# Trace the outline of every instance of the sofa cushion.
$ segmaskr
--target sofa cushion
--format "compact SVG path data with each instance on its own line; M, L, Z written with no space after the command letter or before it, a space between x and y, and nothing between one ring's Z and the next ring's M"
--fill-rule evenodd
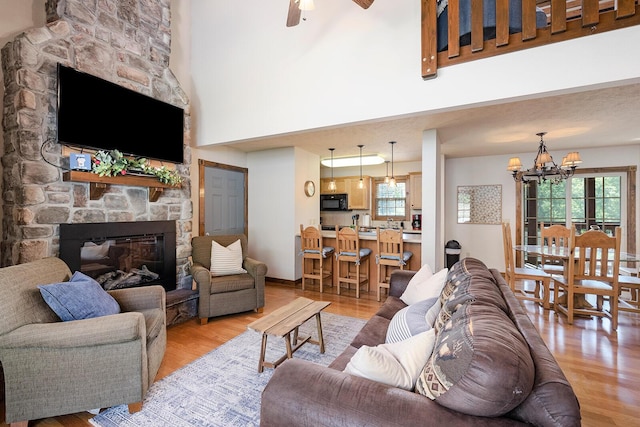
M378 316L382 317L386 319L391 320L396 313L408 305L403 302L397 297L392 296L388 296L384 303L380 308L376 314Z
M243 259L242 247L239 239L225 247L214 240L212 241L211 252L211 265L210 269L212 276L219 276L239 274L248 272L242 267Z
M231 292L247 289L253 289L255 286L255 281L253 277L246 273L242 274L223 276L217 276L211 277L211 285L210 290L211 294L216 294L220 293Z
M465 304L454 312L438 334L434 351L419 378L416 385L416 391L432 399L446 407L470 415L493 417L504 415L525 400L532 390L535 374L535 369L528 345L518 330L507 315L495 306L478 304Z
M64 282L44 285L39 285L38 287L42 296L45 301L61 320L66 321L77 320L102 316L116 314L120 313L120 307L117 301L109 294L104 290L100 284L90 277L77 271L68 282Z
M363 345L374 346L385 342L387 329L391 320L376 314L368 320L364 327L359 332L353 340L351 344L354 348L359 348Z
M440 301L441 307L433 327L438 331L450 319L452 314L460 307L468 303L491 305L495 306L504 312L508 312L507 306L497 285L493 277L483 262L476 259L470 258L466 258L456 264L448 274L447 281L440 296Z
M431 275L426 274L431 271L426 264L421 269L410 281L400 298L405 304L410 305L423 300L439 296L446 281L448 269L443 269L436 273ZM427 273L421 273L425 269Z
M402 341L383 344L374 347L363 346L354 354L344 371L350 374L362 377L406 390L413 390L415 383L431 353L433 349L435 338L435 333L432 329L421 333Z
M416 303L399 310L392 318L386 333L386 343L398 342L409 338L413 336L433 328L426 320L426 313L438 299L434 297Z

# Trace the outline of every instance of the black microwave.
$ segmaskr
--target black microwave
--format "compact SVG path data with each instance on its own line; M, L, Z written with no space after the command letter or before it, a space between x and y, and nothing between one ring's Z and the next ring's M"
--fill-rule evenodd
M348 211L348 198L347 194L320 194L320 211Z

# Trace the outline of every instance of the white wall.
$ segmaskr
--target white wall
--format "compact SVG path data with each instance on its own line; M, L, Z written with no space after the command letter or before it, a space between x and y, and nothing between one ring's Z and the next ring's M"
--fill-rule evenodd
M474 158L450 159L446 160L445 185L445 241L452 239L459 241L462 247L461 257L470 256L480 259L488 266L504 271L504 262L501 225L457 224L456 203L457 187L463 185L502 185L502 220L515 224L515 184L510 173L505 170L510 156L490 156ZM611 166L637 166L640 162L640 146L625 146L623 147L609 147L605 149L595 149L581 150L580 154L583 160L581 167L588 168ZM532 162L536 152L518 154L525 165ZM638 234L640 219L636 218L635 229ZM566 154L562 152L550 152L557 157ZM637 204L635 212L640 212ZM636 242L640 242L637 235Z
M318 3L315 10L307 13L308 20L293 28L285 28L288 2L281 0L265 0L257 2L192 0L192 71L194 91L199 96L194 105L202 117L197 126L197 145L204 145L280 134L419 112L432 111L580 90L590 86L617 84L640 77L640 55L630 54L628 48L640 43L640 25L440 69L438 78L426 81L421 78L420 43L420 2L412 0L377 1L366 11L348 0L324 0Z

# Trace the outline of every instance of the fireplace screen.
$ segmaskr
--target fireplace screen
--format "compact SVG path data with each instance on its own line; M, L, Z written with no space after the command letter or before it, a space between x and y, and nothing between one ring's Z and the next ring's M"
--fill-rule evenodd
M102 241L85 241L80 249L80 271L92 277L102 285L104 289L108 290L139 286L155 281L159 278L163 267L163 236L135 236L118 239L110 239Z
M141 221L135 222L60 224L60 258L66 262L72 272L79 271L95 279L107 290L158 284L163 286L167 291L176 289L176 221Z

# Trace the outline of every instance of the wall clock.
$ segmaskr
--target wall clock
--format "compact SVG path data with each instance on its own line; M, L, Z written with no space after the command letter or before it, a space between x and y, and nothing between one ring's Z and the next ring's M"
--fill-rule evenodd
M315 185L313 181L309 180L305 182L304 187L304 191L306 196L311 197L315 194Z

